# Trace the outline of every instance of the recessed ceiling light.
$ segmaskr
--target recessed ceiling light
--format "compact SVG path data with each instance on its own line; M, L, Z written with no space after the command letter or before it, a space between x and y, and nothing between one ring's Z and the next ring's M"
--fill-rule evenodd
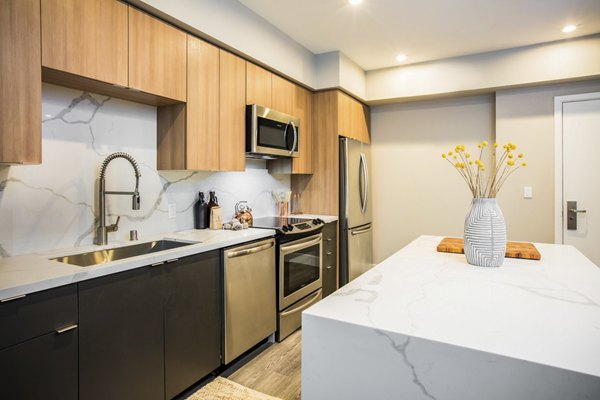
M562 32L564 33L568 33L572 32L577 29L576 25L575 25L569 24L571 25L567 25L562 28Z
M407 57L405 54L400 54L396 56L396 59L399 63L400 62L406 61Z
M352 5L357 5L361 3L362 3L363 0L349 0L349 3Z

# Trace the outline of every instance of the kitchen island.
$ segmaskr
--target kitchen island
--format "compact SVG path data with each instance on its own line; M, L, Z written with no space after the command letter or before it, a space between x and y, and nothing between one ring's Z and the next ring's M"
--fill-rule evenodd
M485 268L468 265L463 254L436 253L436 247L442 237L422 236L386 260L303 313L302 376L302 395L305 400L328 399L545 399L600 399L600 270L572 246L535 244L543 257L541 261L508 259L498 268Z

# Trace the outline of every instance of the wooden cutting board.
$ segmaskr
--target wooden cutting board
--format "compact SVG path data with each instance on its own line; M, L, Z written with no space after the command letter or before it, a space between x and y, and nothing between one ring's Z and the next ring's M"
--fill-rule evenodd
M513 258L539 260L541 259L541 255L537 249L532 243L514 242L507 242L506 257ZM462 238L452 238L444 237L437 247L437 252L460 253L464 253L464 243Z

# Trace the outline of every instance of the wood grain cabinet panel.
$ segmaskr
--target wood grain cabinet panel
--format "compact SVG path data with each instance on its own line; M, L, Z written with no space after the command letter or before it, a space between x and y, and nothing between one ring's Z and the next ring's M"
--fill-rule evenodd
M312 159L313 149L313 142L312 138L313 134L312 123L312 92L295 84L294 90L295 94L294 99L294 111L293 115L300 119L300 141L299 145L300 151L300 156L292 159L292 174L311 174L313 171Z
M187 75L188 95L186 108L187 116L186 139L186 169L203 170L219 170L219 164L219 48L188 35L188 67Z
M290 82L285 79L273 74L272 77L272 108L277 111L283 112L283 113L295 116L294 113L296 111L295 106L295 87L296 85Z
M246 95L246 60L220 49L220 108L219 112L220 136L219 156L220 162L220 171L245 171L245 117Z
M118 1L110 0L41 0L42 39L42 66L82 76L101 81L124 86L128 86L128 6Z
M246 104L257 104L266 107L271 108L272 104L272 73L269 71L247 61L246 66Z
M41 50L40 27L40 0L1 0L0 6L0 163L17 164L41 164Z
M184 102L186 101L186 63L187 35L182 31L134 8L129 7L129 87L145 92Z

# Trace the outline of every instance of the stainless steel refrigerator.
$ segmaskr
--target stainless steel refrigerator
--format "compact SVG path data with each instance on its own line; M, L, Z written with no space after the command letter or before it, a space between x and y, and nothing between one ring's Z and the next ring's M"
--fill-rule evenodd
M348 138L340 138L339 146L340 154L339 160L340 164L340 222L339 226L340 232L339 246L340 254L340 287L368 270L373 266L372 259L372 211L371 192L369 176L370 166L370 145Z

